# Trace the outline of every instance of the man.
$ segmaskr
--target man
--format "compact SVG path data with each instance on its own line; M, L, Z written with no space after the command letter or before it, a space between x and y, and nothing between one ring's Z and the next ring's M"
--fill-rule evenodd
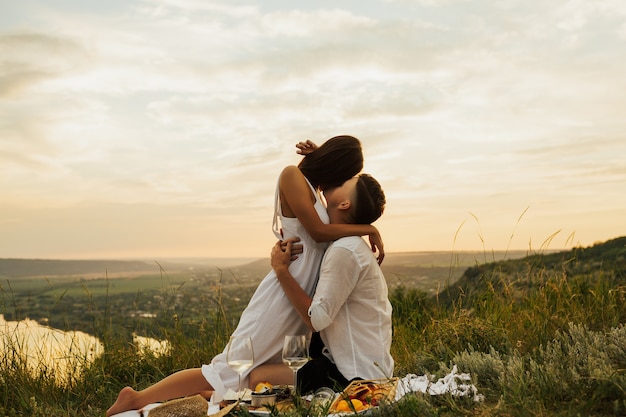
M326 251L321 266L319 279L313 298L309 297L290 273L288 268L291 258L292 240L287 241L286 251L281 248L281 242L277 242L272 251L271 264L284 291L298 313L311 330L319 333L323 346L319 345L315 333L311 345L311 361L298 372L298 379L301 391L305 392L324 386L342 389L353 379L378 379L392 376L394 363L390 353L392 331L391 316L392 312L385 279L370 248L361 237L344 237L332 243ZM324 191L330 223L370 224L379 218L385 207L385 196L378 182L366 173L346 181L342 186ZM284 364L269 364L260 366L250 373L251 387L262 381L268 381L274 384L287 384L293 381L292 371Z

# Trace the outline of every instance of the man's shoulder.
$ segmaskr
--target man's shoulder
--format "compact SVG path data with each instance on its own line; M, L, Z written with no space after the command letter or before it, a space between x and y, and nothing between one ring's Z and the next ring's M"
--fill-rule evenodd
M369 245L362 237L356 236L350 236L348 237L341 238L333 242L326 251L325 260L328 257L333 259L332 262L344 262L351 258L357 266L361 269L375 268L378 269L380 268L376 260L376 258Z
M366 245L365 241L359 236L349 236L343 237L338 239L331 243L330 247L342 247L347 249L354 250L358 248L363 245Z
M333 249L344 249L350 252L359 258L367 255L371 256L373 255L370 247L366 241L362 237L358 236L347 236L349 237L344 237L332 242L327 251Z

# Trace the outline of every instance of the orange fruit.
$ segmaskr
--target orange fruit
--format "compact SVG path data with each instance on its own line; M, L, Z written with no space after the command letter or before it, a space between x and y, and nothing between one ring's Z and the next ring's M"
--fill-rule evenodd
M271 384L268 382L261 382L257 384L254 391L256 392L260 392L264 389L267 388L268 390L272 390L273 388L272 384Z
M358 411L362 410L366 407L365 406L363 402L357 399L350 399L351 405L347 400L343 400L339 401L336 407L336 411Z

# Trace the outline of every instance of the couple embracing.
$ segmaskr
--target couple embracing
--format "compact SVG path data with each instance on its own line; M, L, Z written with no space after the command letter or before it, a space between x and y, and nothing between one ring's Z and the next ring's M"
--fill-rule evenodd
M281 354L284 336L312 333L310 352L312 359L298 371L298 389L304 393L326 385L340 390L355 378L376 379L392 375L394 363L390 353L391 339L391 309L385 280L379 266L384 257L383 243L378 230L371 224L381 216L385 205L385 196L378 182L368 174L359 174L363 167L363 156L360 141L352 136L336 136L317 146L309 141L297 143L298 153L305 156L297 166L287 166L280 174L275 197L274 230L279 240L272 249L271 258L272 271L262 280L243 313L232 336L251 336L256 364L242 376L246 386L253 387L259 382L267 381L275 385L292 383L293 373L282 361ZM136 391L129 387L122 389L116 401L105 415L110 416L128 410L141 408L148 404L198 394L218 403L228 389L237 389L239 375L226 364L226 349L200 368L178 371L144 390ZM369 236L371 249L360 236Z

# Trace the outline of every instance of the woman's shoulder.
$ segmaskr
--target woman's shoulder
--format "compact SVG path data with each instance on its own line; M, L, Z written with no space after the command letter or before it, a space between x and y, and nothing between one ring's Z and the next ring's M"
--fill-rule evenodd
M281 172L279 179L281 184L286 183L292 186L296 183L306 183L306 179L304 175L298 167L294 165L289 165L284 168Z
M300 170L296 165L289 165L282 169L280 176L282 177L287 176L297 176L302 177L304 176Z

